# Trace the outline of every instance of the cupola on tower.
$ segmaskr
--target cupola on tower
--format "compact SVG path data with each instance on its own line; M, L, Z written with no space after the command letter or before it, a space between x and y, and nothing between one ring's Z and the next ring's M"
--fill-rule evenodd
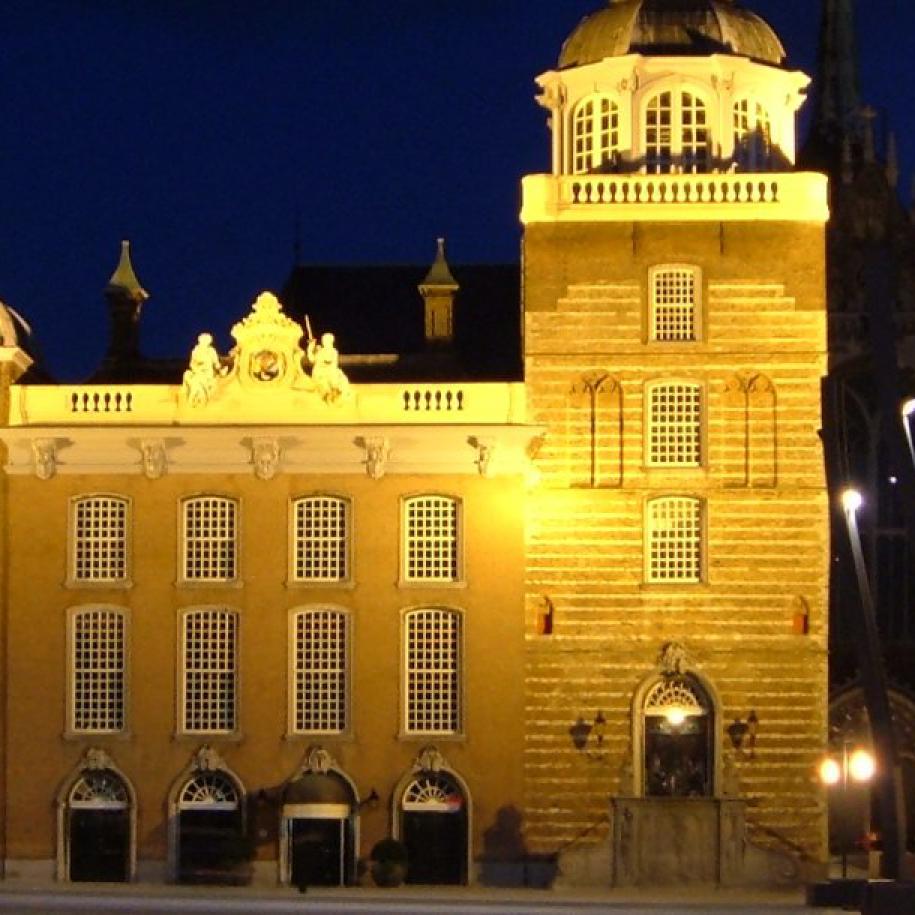
M785 49L771 28L759 17L727 0L611 0L609 5L584 18L563 45L557 67L536 79L543 92L538 101L551 111L553 174L638 171L652 173L777 170L795 162L795 117L810 79L805 74L784 69Z
M795 848L798 860L823 861L824 810L812 776L825 741L827 502L820 445L820 379L825 371L824 225L828 215L825 176L795 171L795 117L809 78L784 66L785 52L775 32L758 16L726 0L614 0L584 18L562 46L557 66L536 78L552 137L552 173L524 177L522 206L526 392L530 420L546 428L527 512L527 837L537 851L567 848L559 867L573 879L591 879L601 845L609 845L616 884L743 880L743 829L765 857Z

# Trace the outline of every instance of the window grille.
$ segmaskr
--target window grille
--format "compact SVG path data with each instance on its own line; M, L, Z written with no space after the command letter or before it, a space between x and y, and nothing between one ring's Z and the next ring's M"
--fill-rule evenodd
M72 577L75 581L98 582L121 582L127 579L127 545L128 503L126 499L112 496L95 496L77 499L73 504L72 517Z
M343 581L349 578L348 567L349 505L345 499L322 496L298 499L294 504L293 561L293 581Z
M701 388L699 384L683 383L654 384L648 388L649 411L648 426L648 464L656 466L699 466L701 461Z
M760 103L755 103L748 99L744 99L735 103L733 110L734 148L734 157L743 169L751 169L768 166L771 147L771 123L768 113Z
M402 806L403 811L430 812L440 812L449 813L459 811L464 803L463 793L453 778L442 772L421 774L410 783L403 793Z
M109 769L95 769L84 771L71 790L69 796L69 807L77 809L99 809L122 810L130 807L130 796L124 783L117 773Z
M219 608L186 612L183 621L183 677L181 726L184 732L230 732L236 729L237 656L237 613Z
M115 732L123 730L125 723L125 698L126 632L125 617L122 611L92 608L75 613L72 618L71 659L71 730L83 732Z
M293 655L294 715L293 730L299 732L340 733L347 729L347 707L348 617L346 613L327 609L318 609L297 613L294 618L294 651Z
M221 497L206 496L186 500L183 505L183 527L184 541L183 571L185 580L230 581L237 577L237 504L233 500Z
M681 136L681 153L684 171L695 172L708 170L709 134L706 107L704 103L693 94L684 92L680 96Z
M234 783L225 773L217 771L199 771L189 780L181 791L178 800L178 809L237 810L240 804L238 791Z
M646 167L649 172L656 173L670 171L673 151L672 144L671 124L673 115L671 92L663 92L651 99L646 110L646 134L645 139Z
M652 272L651 287L651 340L663 342L692 341L697 340L697 271L689 266L675 268L660 268Z
M696 499L688 497L666 497L653 500L648 503L647 544L648 550L647 577L650 582L699 582L701 577L701 503Z
M710 140L706 105L700 98L689 92L673 93L667 90L652 97L646 106L645 119L645 158L646 170L651 173L671 172L675 167L684 171L695 172L707 170L709 162Z
M604 97L597 97L586 100L577 108L573 118L573 172L579 174L602 168L611 163L619 151L620 142L619 113L618 107L611 99Z
M405 578L409 581L454 581L458 579L458 503L455 499L437 496L422 496L406 500L405 505Z
M424 733L451 734L460 731L461 617L457 612L439 609L425 609L409 613L406 618L405 649L405 683L406 715L405 728L408 733Z

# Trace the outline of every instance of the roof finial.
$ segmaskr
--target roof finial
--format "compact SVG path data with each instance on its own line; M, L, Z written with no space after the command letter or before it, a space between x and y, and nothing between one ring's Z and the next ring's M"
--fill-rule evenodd
M150 297L140 284L135 272L131 261L129 240L122 240L119 262L106 287L106 293L115 293L126 292L130 297L143 302Z
M422 283L423 286L444 286L457 288L458 285L451 272L446 259L445 252L445 239L440 236L437 240L437 253L430 269Z

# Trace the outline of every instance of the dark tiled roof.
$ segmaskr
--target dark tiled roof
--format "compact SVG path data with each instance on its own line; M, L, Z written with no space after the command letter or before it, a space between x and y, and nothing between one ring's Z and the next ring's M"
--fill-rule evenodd
M340 266L300 265L293 270L279 295L287 315L302 322L308 314L314 334L333 331L342 356L357 354L397 354L401 357L393 364L360 365L344 362L344 370L355 381L458 377L485 380L515 380L521 377L521 352L520 270L518 264L450 265L451 272L459 286L454 309L455 342L451 348L427 347L424 341L424 304L418 288L429 271L428 264L416 265Z

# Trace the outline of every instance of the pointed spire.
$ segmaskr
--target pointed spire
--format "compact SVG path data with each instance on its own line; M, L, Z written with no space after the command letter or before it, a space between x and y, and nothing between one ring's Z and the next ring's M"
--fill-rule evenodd
M425 337L428 344L450 344L453 339L453 327L455 295L459 289L459 285L450 271L445 255L445 241L440 237L437 241L437 251L436 256L424 280L419 284L418 289L424 300L425 322Z
M437 252L434 261L422 283L423 286L449 286L457 288L458 285L452 275L445 256L445 238L437 238Z
M116 268L109 281L105 290L106 294L121 294L125 293L131 298L137 301L144 301L150 297L140 284L133 267L130 254L130 244L129 240L122 240L121 245L120 257Z
M817 93L813 121L812 132L828 142L840 143L845 136L857 136L858 126L859 94L854 22L854 0L823 0L816 80Z
M895 132L890 131L887 140L886 169L886 173L887 181L890 187L895 190L898 186L899 172L898 152Z
M863 128L863 137L862 156L864 162L870 164L874 162L876 157L875 136L875 123L877 116L876 110L870 106L865 106L860 113L861 120Z

